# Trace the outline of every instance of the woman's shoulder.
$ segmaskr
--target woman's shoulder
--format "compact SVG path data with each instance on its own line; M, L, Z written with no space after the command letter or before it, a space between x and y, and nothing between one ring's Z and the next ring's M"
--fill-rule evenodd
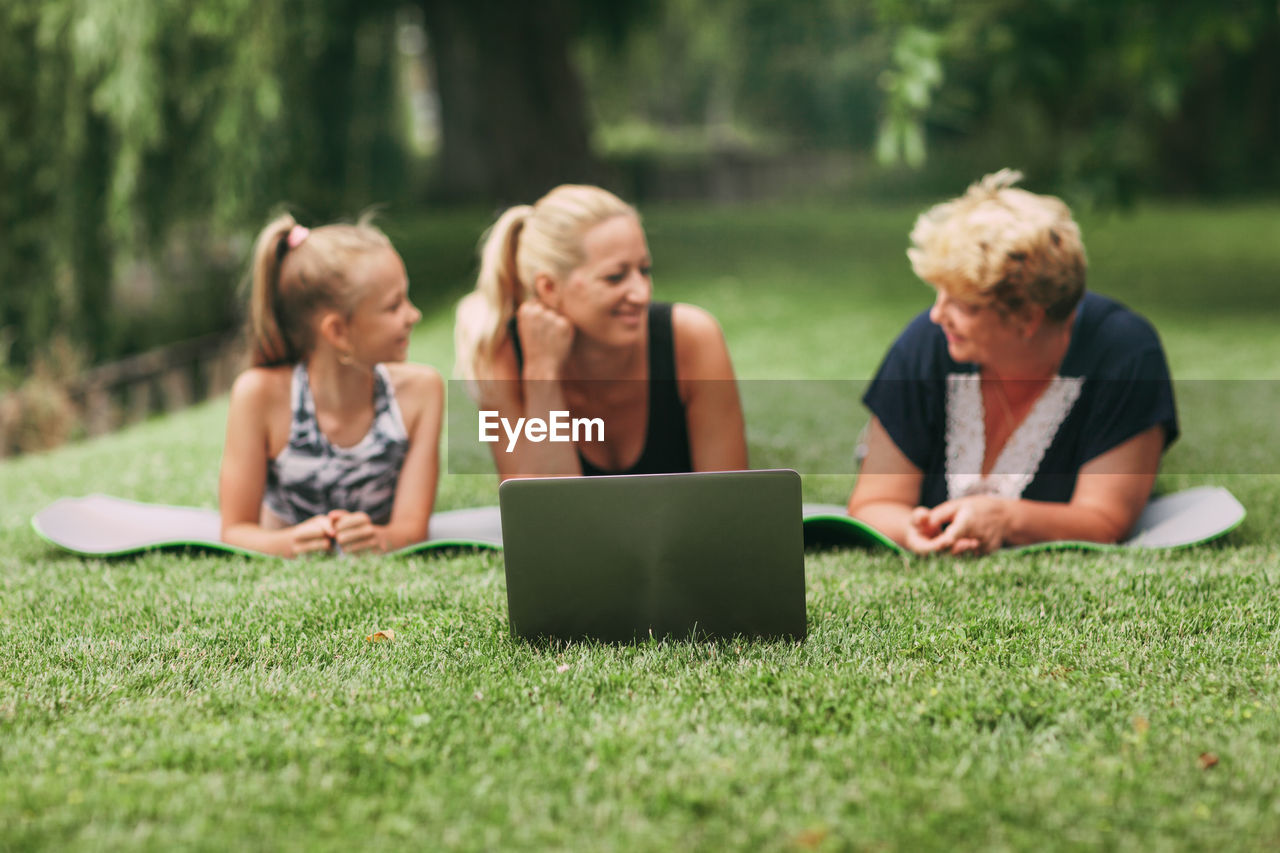
M673 303L669 305L673 331L678 341L682 338L695 342L719 341L723 339L723 332L718 322L710 312L700 307L684 303Z
M500 342L492 358L476 360L472 367L473 375L462 377L466 384L466 393L480 408L510 411L512 407L520 405L523 397L521 372L518 365L513 342L509 336Z
M893 341L883 360L880 372L891 374L885 378L916 379L932 378L958 369L958 365L949 357L945 336L940 327L929 318L927 309L914 316Z
M681 379L732 379L733 373L724 334L718 322L711 313L699 307L683 303L675 303L671 305L673 345L677 376Z
M1155 328L1149 320L1116 299L1090 291L1082 298L1079 319L1083 327L1099 338L1123 338L1138 334L1146 337L1157 338Z
M920 312L912 318L899 334L896 343L913 346L933 346L940 341L945 343L945 336L939 326L930 319L928 308Z
M1073 347L1081 362L1096 362L1098 366L1109 364L1155 351L1162 352L1163 347L1154 325L1146 318L1117 300L1088 291L1081 303L1077 320L1078 326L1073 336Z

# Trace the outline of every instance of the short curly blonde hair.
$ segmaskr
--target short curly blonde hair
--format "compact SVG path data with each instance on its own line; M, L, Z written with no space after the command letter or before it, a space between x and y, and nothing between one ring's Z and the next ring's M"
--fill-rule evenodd
M1017 170L1003 169L971 185L962 197L937 205L919 216L909 236L913 245L907 253L917 277L962 300L993 306L1004 315L1021 313L1031 304L1042 306L1049 321L1063 321L1074 311L1084 293L1087 263L1079 229L1066 204L1056 197L1040 195L1012 186L1024 177Z

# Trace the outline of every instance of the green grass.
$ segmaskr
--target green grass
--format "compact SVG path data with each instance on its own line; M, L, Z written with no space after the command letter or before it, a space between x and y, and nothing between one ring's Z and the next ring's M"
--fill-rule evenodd
M226 402L220 400L104 438L0 466L0 848L568 849L1131 848L1275 847L1280 841L1278 681L1280 653L1280 478L1268 472L1276 453L1254 440L1258 411L1207 396L1183 417L1187 435L1160 480L1167 489L1211 481L1231 487L1251 516L1223 545L1169 553L907 561L849 550L806 557L810 636L803 644L753 643L533 646L509 640L499 555L288 561L172 554L90 561L54 552L29 530L29 515L57 496L103 491L137 499L213 506ZM750 378L866 378L905 319L929 301L902 256L914 209L764 208L729 211L674 209L647 212L660 296L702 303L722 319L740 375ZM1179 377L1278 379L1274 285L1280 262L1280 206L1152 209L1134 218L1084 223L1096 289L1118 296L1157 321ZM480 214L399 223L399 234L428 233L431 252L405 245L417 297L434 305L414 343L414 357L449 368L449 295L464 286ZM788 431L752 433L754 458L773 459L806 442L851 442L854 428L828 418L798 417ZM440 483L442 509L495 501L494 478L451 474ZM806 500L844 500L851 476L806 477ZM367 644L365 635L392 627L395 643Z

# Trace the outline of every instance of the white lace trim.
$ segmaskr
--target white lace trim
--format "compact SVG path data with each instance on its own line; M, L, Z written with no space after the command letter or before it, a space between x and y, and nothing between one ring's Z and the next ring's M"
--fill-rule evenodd
M1082 377L1054 377L1026 417L1009 438L988 475L981 474L986 446L984 411L980 375L976 373L947 375L946 406L946 480L949 499L981 494L1017 499L1032 481L1055 435L1080 395L1084 381Z

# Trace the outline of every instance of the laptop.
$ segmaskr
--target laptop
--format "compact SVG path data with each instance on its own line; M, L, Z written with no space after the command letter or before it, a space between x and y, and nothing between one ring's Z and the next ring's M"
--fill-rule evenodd
M633 642L656 638L712 639L733 637L802 639L807 634L800 476L792 470L749 471L507 480L498 489L511 630L516 637Z

